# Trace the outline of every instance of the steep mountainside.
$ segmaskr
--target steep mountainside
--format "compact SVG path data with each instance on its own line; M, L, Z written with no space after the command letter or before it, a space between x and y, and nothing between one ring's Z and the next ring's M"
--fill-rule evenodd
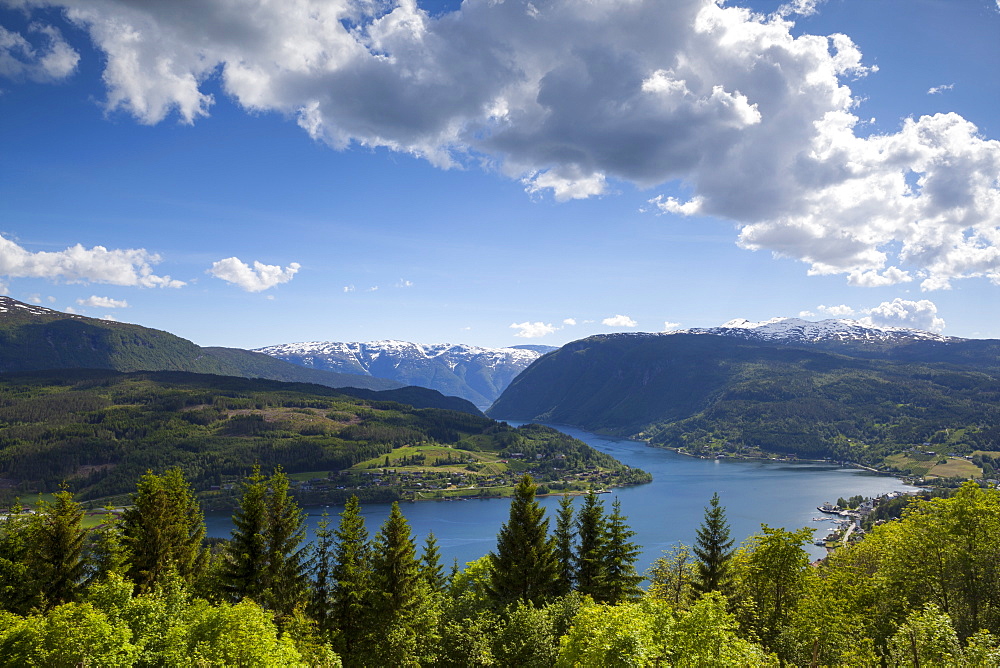
M805 342L800 338L762 340L740 335L685 332L672 334L622 334L594 337L571 343L536 362L517 378L487 413L494 418L539 420L625 435L638 435L659 444L696 450L789 452L802 455L874 460L889 452L944 439L958 451L1000 449L1000 367L997 342L912 336L890 341L847 337Z
M458 344L425 345L399 341L377 341L365 343L349 342L312 342L275 345L255 350L279 359L310 368L390 379L408 385L414 385L436 389L445 394L463 397L482 407L490 405L520 372L545 353L556 349L552 347L532 345L507 348L487 348Z
M49 369L98 368L122 371L155 370L173 370L320 384L331 387L359 387L376 390L398 388L402 384L386 380L303 368L259 353L229 348L205 348L169 333L132 324L94 319L23 303L8 297L0 297L0 373Z

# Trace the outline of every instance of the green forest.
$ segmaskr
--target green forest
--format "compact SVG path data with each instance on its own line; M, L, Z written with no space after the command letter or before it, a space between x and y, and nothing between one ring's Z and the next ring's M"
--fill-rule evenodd
M66 490L31 514L12 512L0 524L0 660L4 666L852 666L993 666L1000 662L1000 492L968 483L948 498L913 499L900 519L877 525L864 540L812 565L803 547L811 532L761 526L760 531L735 547L720 497L709 499L694 546L679 545L656 561L644 578L633 568L640 548L617 502L607 508L597 495L564 497L553 519L538 505L531 476L521 478L493 550L465 566L443 564L433 535L418 547L399 505L372 535L355 496L346 502L338 518L324 518L313 544L304 544L304 514L289 492L287 475L279 469L266 476L257 468L242 482L230 540L206 540L202 510L179 468L140 477L129 509L118 519L89 531L82 526L83 509Z
M426 390L356 391L359 396L320 386L174 372L125 372L77 370L0 375L0 502L33 492L53 492L65 481L80 501L121 501L144 472L176 465L202 497L216 507L232 507L236 500L235 482L248 473L256 462L266 468L281 467L292 476L296 494L310 503L341 502L353 493L370 500L388 501L405 498L424 488L491 488L497 495L506 495L524 471L559 490L648 482L650 476L557 431L536 424L515 428L477 414L437 407L415 407L382 397L435 402L440 395Z

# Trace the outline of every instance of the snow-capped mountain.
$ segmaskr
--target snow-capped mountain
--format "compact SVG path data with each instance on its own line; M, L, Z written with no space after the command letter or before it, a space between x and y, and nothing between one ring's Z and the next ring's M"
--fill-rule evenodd
M948 342L962 340L922 330L897 327L881 327L850 319L828 319L816 322L807 321L799 318L774 318L766 321L754 322L743 319L735 319L715 328L696 328L674 331L667 334L710 334L730 336L750 340L798 343L831 342L856 342L893 343L907 341L925 341Z
M391 379L409 385L416 385L435 389L445 394L466 398L479 406L489 406L518 374L543 354L556 348L533 346L501 348L486 348L461 344L424 344L390 340L369 342L309 342L274 345L254 350L305 367Z

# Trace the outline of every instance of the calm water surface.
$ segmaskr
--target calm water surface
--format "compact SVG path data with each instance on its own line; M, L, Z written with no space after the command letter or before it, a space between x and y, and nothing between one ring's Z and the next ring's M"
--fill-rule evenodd
M636 567L641 573L665 550L681 542L692 544L712 493L718 492L737 543L759 529L761 524L792 529L808 526L821 538L833 528L832 522L812 520L823 515L815 509L824 502L855 495L872 496L896 490L903 491L916 489L896 479L832 465L695 459L637 442L600 436L561 425L557 428L626 463L652 473L654 482L644 485L618 489L602 496L609 513L612 500L620 498L622 507L637 535L634 540L644 548ZM463 501L422 501L401 506L420 544L431 530L435 533L446 567L455 559L461 564L481 557L495 547L496 535L509 513L509 499L467 500ZM389 504L369 504L362 507L370 536L375 534L389 513ZM232 526L229 514L216 513L205 517L209 536L229 537ZM334 525L341 507L308 507L309 539L324 510L330 514ZM539 498L553 525L559 497ZM826 550L810 545L808 549L813 557L822 557Z

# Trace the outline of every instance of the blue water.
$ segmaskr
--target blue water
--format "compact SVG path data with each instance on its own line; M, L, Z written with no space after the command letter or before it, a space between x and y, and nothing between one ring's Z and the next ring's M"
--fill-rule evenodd
M718 492L737 544L759 529L761 524L792 529L803 527L814 529L818 537L824 536L835 526L829 521L816 522L811 519L823 516L815 508L822 503L856 495L873 496L896 490L903 491L916 489L896 479L832 465L695 459L633 441L600 436L560 425L560 430L577 438L631 466L642 468L654 475L652 484L617 489L601 497L608 509L615 498L620 499L623 511L637 535L634 540L644 548L636 567L642 572L664 551L681 542L692 544L712 493ZM478 558L495 548L496 534L508 517L509 499L479 499L463 501L423 501L401 505L420 544L431 530L435 533L445 566L457 559L460 565ZM362 508L369 532L373 537L389 513L389 504L368 504ZM229 537L232 526L229 514L216 514L205 517L209 536ZM325 510L336 525L340 507L309 507L309 538ZM539 498L553 523L559 496ZM815 559L824 555L825 549L809 545L809 552Z

